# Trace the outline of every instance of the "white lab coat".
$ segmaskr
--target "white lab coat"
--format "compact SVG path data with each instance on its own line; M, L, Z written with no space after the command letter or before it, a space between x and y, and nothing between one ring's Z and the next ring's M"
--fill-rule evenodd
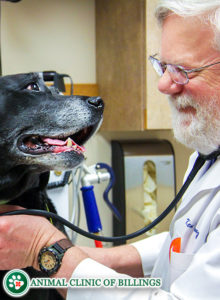
M145 276L157 277L162 278L163 283L162 288L86 288L82 289L70 288L68 290L67 300L77 299L78 300L120 299L139 300L146 299L164 300L168 299L197 300L220 300L220 192L220 159L219 159L207 170L208 161L200 170L184 195L183 200L175 215L171 224L169 233L162 233L133 244L137 249L140 254L142 261L143 269ZM73 273L72 277L77 278L111 277L126 277L90 259L86 259L80 263ZM191 171L194 162L197 155L195 152L191 157L186 175Z

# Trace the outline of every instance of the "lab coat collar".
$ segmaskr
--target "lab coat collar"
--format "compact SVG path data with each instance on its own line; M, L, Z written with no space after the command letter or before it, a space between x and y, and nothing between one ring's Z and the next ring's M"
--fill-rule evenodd
M210 190L218 187L218 185L220 189L220 181L219 177L220 171L220 158L218 158L212 166L207 170L206 170L209 163L208 160L198 172L196 176L188 188L183 196L182 202L179 207L173 219L171 225L188 207L190 204L191 206L194 201L197 201L197 195L200 194L200 196L204 195L210 191ZM196 159L198 157L198 153L194 152L191 156L189 162L189 164L184 180L185 181L192 169Z
M186 195L193 190L196 190L192 193L196 195L199 191L217 187L219 184L220 186L220 180L218 174L220 174L220 157L218 157L211 167L207 169L208 166L210 162L206 161L202 168L199 170L191 185L190 185L188 190L186 191ZM194 152L190 157L189 161L189 165L187 171L185 175L184 180L185 181L192 169L194 165L195 161L198 156L198 152Z

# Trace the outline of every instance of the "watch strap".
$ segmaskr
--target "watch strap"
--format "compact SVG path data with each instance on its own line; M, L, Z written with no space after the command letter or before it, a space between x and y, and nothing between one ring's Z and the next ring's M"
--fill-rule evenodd
M67 249L68 249L73 246L73 245L69 239L62 239L58 241L52 245L55 249L61 253L63 253L67 251Z

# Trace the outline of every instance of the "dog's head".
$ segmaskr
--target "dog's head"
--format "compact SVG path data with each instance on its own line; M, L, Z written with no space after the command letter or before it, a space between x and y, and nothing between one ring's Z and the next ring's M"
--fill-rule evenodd
M6 172L17 166L24 165L35 172L42 172L55 169L60 170L73 168L83 161L84 157L84 149L82 145L90 138L99 127L102 119L103 109L104 105L100 97L70 96L65 96L53 91L45 85L38 73L27 73L0 77L0 159L2 168L2 172Z

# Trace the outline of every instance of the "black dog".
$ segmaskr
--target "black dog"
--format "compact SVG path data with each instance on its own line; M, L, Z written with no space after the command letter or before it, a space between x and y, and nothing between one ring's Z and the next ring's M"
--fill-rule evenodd
M81 163L84 158L84 149L82 146L94 133L99 128L102 118L104 104L100 97L70 96L64 96L46 86L43 81L37 73L27 73L0 77L0 195L0 203L7 203L19 205L27 208L44 209L48 206L51 212L55 212L53 205L47 196L46 189L50 170L59 170L72 169ZM61 299L55 289L50 290L44 289L30 289L29 293L22 298L33 300L38 299L42 300L47 299ZM30 276L34 277L38 276L43 277L42 273L34 271L32 268L28 268ZM0 288L0 299L12 299L5 294L2 288ZM0 272L0 279L1 283L5 272ZM55 221L55 226L62 228Z

